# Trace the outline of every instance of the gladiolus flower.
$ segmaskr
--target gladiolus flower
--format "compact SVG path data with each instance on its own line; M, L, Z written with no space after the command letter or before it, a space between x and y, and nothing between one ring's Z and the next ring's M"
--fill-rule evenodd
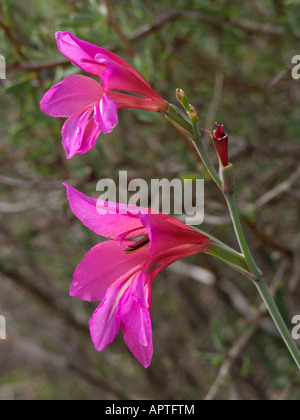
M100 78L101 83L94 79L83 75L74 75L67 77L48 91L41 101L41 108L45 113L55 117L68 117L62 129L63 144L68 159L77 154L86 153L94 147L100 132L111 133L118 122L117 110L128 108L135 108L143 110L156 111L169 109L167 103L156 93L139 73L122 58L111 52L87 42L81 40L68 32L56 32L56 39L59 51L82 70L92 75Z
M228 161L228 135L225 133L223 124L222 126L216 123L216 130L214 130L213 134L213 138L216 150L223 166L224 167L228 166L229 162Z
M143 208L93 199L81 193L65 183L71 209L80 221L95 233L112 240L100 243L90 250L76 269L70 291L70 295L88 301L102 301L94 313L89 323L91 336L96 349L100 351L113 341L120 327L127 345L135 357L147 368L150 364L153 352L153 348L150 309L152 297L152 283L155 277L164 269L179 259L198 253L207 251L211 244L211 240L199 232L170 216L161 213L151 214L151 210Z

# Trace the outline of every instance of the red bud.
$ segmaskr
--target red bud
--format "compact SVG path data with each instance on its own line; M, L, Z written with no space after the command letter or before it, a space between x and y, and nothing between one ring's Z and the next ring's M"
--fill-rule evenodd
M228 161L228 136L224 131L224 126L216 123L216 130L214 130L213 134L215 147L218 154L221 162L224 167L228 166L229 162Z

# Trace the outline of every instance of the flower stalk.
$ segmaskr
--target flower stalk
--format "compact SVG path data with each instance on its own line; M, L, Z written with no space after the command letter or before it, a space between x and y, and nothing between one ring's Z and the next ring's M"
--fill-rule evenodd
M288 329L274 300L271 294L261 271L257 266L249 247L243 231L235 199L234 194L228 194L226 198L236 234L238 240L244 256L250 270L254 275L256 280L254 282L256 287L266 306L268 311L272 318L292 357L300 370L300 352Z
M198 121L194 119L190 121L192 121L194 139L192 140L193 144L201 159L208 172L215 183L219 188L222 192L222 183L220 178L217 172L212 164L210 160L203 144L201 134L199 130Z
M236 236L241 250L241 254L238 253L219 241L215 241L215 246L206 252L218 258L235 269L253 282L265 304L268 311L297 366L300 371L300 352L298 347L293 339L287 326L271 294L261 271L257 265L251 251L244 233L234 193L234 177L233 166L228 160L228 137L224 130L224 127L217 124L214 133L210 135L212 139L219 158L219 176L210 160L203 144L197 118L193 107L189 104L190 110L186 109L187 113L190 119L193 130L193 135L189 137L211 177L222 192L225 198L229 211ZM177 119L176 124L180 124ZM185 104L180 98L181 103Z
M255 283L257 289L263 300L268 310L284 341L299 370L300 370L300 352L298 347L296 343L292 337L289 330L286 325L285 321L284 321L278 308L270 292L266 282L264 278L260 277L259 281Z

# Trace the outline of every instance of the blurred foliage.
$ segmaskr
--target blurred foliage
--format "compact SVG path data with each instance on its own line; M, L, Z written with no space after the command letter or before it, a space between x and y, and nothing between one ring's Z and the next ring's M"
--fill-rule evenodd
M119 111L119 124L111 135L102 135L93 151L67 161L61 145L61 121L41 113L39 103L47 89L68 75L78 73L78 69L58 53L54 35L57 30L67 30L87 41L111 49L129 61L168 102L175 102L175 88L182 88L199 111L201 127L212 130L215 121L223 122L230 137L230 159L235 165L238 183L237 192L247 234L260 266L275 289L277 300L289 326L293 315L299 314L299 289L300 203L299 180L292 177L299 166L300 108L300 83L291 78L291 58L300 52L299 18L300 4L298 0L270 0L243 2L232 0L146 0L110 1L111 8L121 30L134 50L133 59L108 19L105 4L99 0L36 1L0 0L0 53L7 61L7 79L0 82L1 123L0 140L0 278L0 313L6 317L8 339L0 342L0 399L204 399L211 387L222 364L230 359L230 351L251 325L257 326L233 362L230 370L216 393L215 398L253 400L300 399L300 382L294 365L267 316L259 311L261 303L252 285L221 264L204 255L190 258L186 263L200 265L214 276L213 285L207 285L200 276L199 281L170 269L158 277L154 284L152 314L155 358L147 371L132 357L121 336L100 355L95 351L89 337L87 323L96 306L69 297L68 292L74 269L88 249L100 240L75 219L68 207L62 182L66 181L83 192L97 197L96 182L107 177L118 180L118 170L128 170L130 178L204 177L203 169L189 143L170 127L161 115L134 110ZM206 217L202 228L237 248L226 209L210 180L206 178ZM214 151L206 138L207 148L215 160Z

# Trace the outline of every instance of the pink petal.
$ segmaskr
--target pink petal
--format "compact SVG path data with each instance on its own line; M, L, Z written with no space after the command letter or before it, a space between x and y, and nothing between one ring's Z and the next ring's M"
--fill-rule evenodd
M117 55L111 52L87 42L80 39L68 32L56 32L56 38L59 50L62 54L84 71L99 77L101 72L105 70L105 67L94 60L94 57L98 54L102 54L114 61L123 67L126 68L147 84L139 73L123 59Z
M133 231L127 235L127 240L138 236L146 235L147 231L144 227L137 215L130 213L130 209L127 205L103 201L88 197L67 184L63 184L66 186L69 203L72 210L75 215L83 224L96 233L107 238L118 239L123 234L130 231ZM101 207L105 211L104 214L100 214Z
M131 324L125 323L126 319L127 318L123 317L120 326L126 343L130 350L136 358L146 368L150 365L153 353L153 348L151 324L150 311L152 296L152 283L154 278L165 268L177 260L177 258L170 258L165 262L156 267L146 274L146 281L144 287L144 296L148 310L149 317L146 317L140 325L142 325L142 331L145 331L143 326L148 324L148 335L144 334L142 336L147 337L146 341L147 345L142 345L145 341L141 340L141 332L137 331L138 323L133 319ZM151 266L150 260L147 265L144 266L143 271L146 272L147 268ZM131 314L133 318L137 316L134 310ZM128 293L128 288L125 292Z
M115 282L119 283L133 276L144 263L147 258L148 248L142 248L132 254L125 254L125 251L132 242L126 240L120 245L118 241L107 241L99 244L92 248L85 256L75 271L73 282L70 289L70 295L80 298L86 301L101 301L105 295L108 288Z
M127 328L125 324L121 322L120 327L123 334L124 339L128 347L136 359L146 368L148 368L151 362L152 357L153 353L153 345L152 341L146 346L144 346L139 342L136 339Z
M104 133L111 133L116 125L118 124L117 108L117 104L105 94L102 99L94 106L94 120L98 127L98 129Z
M120 323L120 319L114 315L118 307L119 301L128 286L130 281L126 280L121 282L116 285L109 288L102 302L98 307L90 320L89 324L91 337L95 347L97 351L101 351L109 344L113 341L116 335L119 328Z
M152 283L155 278L165 269L172 264L178 260L178 258L176 257L169 257L159 263L155 262L160 265L158 265L147 272L145 290L145 295L147 302L148 308L152 307L151 306L152 294ZM153 261L156 262L151 257L151 261L148 264L149 267L153 266Z
M77 152L77 154L81 154L86 153L92 149L93 149L95 145L100 134L100 131L98 127L95 123L93 118L90 118L87 122L85 126L85 128L82 139L80 148Z
M77 38L68 32L56 32L56 39L59 51L72 62L78 66L79 68L88 73L99 77L101 73L104 69L104 67L98 63L94 62L94 56L99 52L99 48L91 44L81 40Z
M59 83L51 88L44 96L41 102L41 108L45 113L54 117L69 117L78 112L92 106L102 98L102 87L100 83L89 77L81 75L72 75L64 79Z
M103 66L105 66L105 71L102 72L100 77L103 85L103 87L106 92L113 89L136 93L151 99L161 99L157 93L143 80L126 68L120 65L103 54L97 54L94 59Z
M157 215L145 214L140 214L140 218L143 224L147 228L150 241L150 255L154 256L158 256L162 253L167 257L178 256L180 259L180 255L182 252L182 258L188 255L192 255L194 253L203 252L207 249L211 242L209 238L183 223L178 221L174 222L175 219L161 213Z
M150 313L148 309L145 293L145 273L143 269L132 281L130 286L125 292L120 306L118 315L130 333L141 345L146 346L152 343L152 334Z
M164 110L168 110L168 105L162 98L158 99L152 99L141 97L139 97L111 90L108 93L109 97L117 103L118 109L132 108L150 111L159 111L160 109Z
M83 140L86 142L84 139L86 131L86 126L88 122L89 117L93 109L89 108L89 109L75 113L65 122L62 129L63 145L66 151L67 159L69 159L75 155L78 151L82 150L82 144Z

